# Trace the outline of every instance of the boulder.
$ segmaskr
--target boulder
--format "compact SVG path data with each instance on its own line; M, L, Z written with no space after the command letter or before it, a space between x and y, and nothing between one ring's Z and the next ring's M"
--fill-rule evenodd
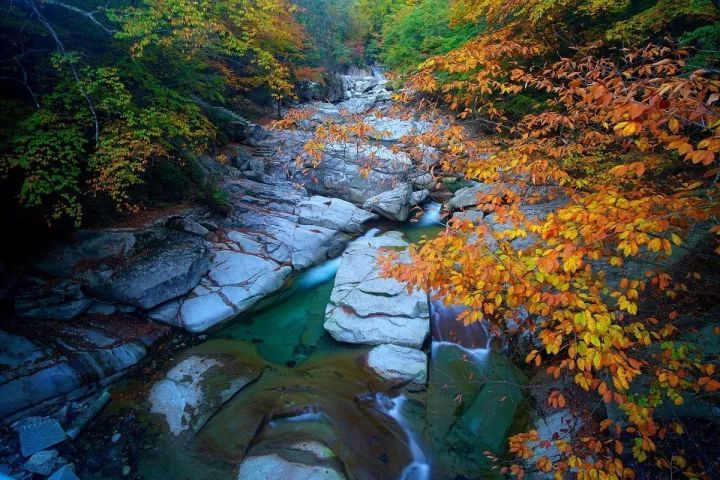
M57 450L54 449L50 450L44 450L34 454L23 464L22 469L45 476L49 476L60 466L64 465L66 462L59 454Z
M71 464L62 467L53 473L47 480L80 480L77 476L74 471L74 466Z
M342 257L329 303L326 310L324 327L337 341L375 345L390 344L419 348L423 343L429 332L429 314L427 294L417 288L408 294L406 286L392 279L380 279L380 270L377 262L381 249L388 248L403 250L401 261L408 261L406 250L408 246L399 232L390 232L376 238L361 238L353 242L346 250Z
M429 197L431 193L427 190L422 190L418 191L412 192L411 199L411 205L416 206L421 204L425 202Z
M23 456L27 457L65 441L67 437L65 432L57 420L47 417L29 417L20 421L13 425L18 435Z
M408 219L410 206L412 205L412 188L409 184L405 183L392 190L384 192L370 198L364 203L363 207L379 214L391 220L400 221L404 221Z
M490 193L498 186L494 184L477 184L472 186L461 188L455 192L455 195L447 202L447 206L450 210L461 209L474 206L478 204L478 200L480 196Z
M422 351L417 349L388 344L384 344L373 348L367 355L366 363L368 367L381 377L392 382L409 384L410 389L424 388L427 378L427 355Z
M208 270L210 262L210 251L198 237L191 237L185 240L155 248L142 254L137 258L132 259L108 278L93 286L92 290L103 299L132 305L144 309L150 309L162 303L185 294L195 287Z
M191 332L202 332L231 318L246 310L267 295L279 289L292 270L290 266L282 266L272 260L260 256L227 250L221 250L216 253L209 271L207 280L192 291L189 297L169 302L158 307L150 312L150 319L182 327Z
M332 468L319 465L309 465L297 462L290 461L285 459L276 453L258 456L251 456L244 459L240 465L238 476L238 480L275 480L279 479L288 480L345 480L344 476L336 470Z
M364 210L360 209L351 203L340 199L320 196L313 196L299 204L296 210L300 224L313 225L341 231L352 234L359 232L362 224L377 218L377 215L371 213Z
M183 217L175 219L171 222L171 226L180 231L188 233L192 235L196 235L203 238L209 233L209 230L194 220L190 218L186 217Z

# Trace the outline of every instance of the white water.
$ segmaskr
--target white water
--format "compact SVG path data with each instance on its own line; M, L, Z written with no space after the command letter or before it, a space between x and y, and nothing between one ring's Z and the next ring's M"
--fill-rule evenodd
M434 202L426 204L423 215L417 221L416 225L421 226L429 226L435 224L443 224L440 222L441 212L441 204Z
M336 274L340 265L341 257L337 257L307 270L302 274L295 284L296 288L303 290L309 290L332 279ZM376 236L379 232L379 228L372 228L363 234L360 238L371 238Z
M338 257L311 268L304 272L298 280L296 284L299 289L308 290L313 288L332 279L335 275L339 267L341 258Z
M402 413L402 409L407 399L404 395L400 395L394 398L390 398L383 394L376 394L376 401L382 412L395 419L407 436L408 440L408 444L412 458L412 462L406 467L401 474L400 480L430 480L430 466L426 456L419 444L413 431L407 420Z
M474 359L479 364L484 364L488 358L491 350L490 347L490 340L492 337L488 339L488 343L485 348L467 348L454 342L444 341L433 341L431 345L431 356L435 359L437 348L442 345L447 346L452 346L462 351L470 358Z

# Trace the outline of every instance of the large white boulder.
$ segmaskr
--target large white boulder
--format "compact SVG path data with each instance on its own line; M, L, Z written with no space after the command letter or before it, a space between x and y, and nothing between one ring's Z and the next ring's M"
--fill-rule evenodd
M331 296L331 300L327 307L324 327L336 340L351 343L376 345L389 344L418 348L422 345L429 332L429 312L427 293L416 288L409 293L404 285L392 279L381 278L378 260L381 250L387 248L404 250L400 261L408 261L406 250L408 246L399 232L389 232L376 238L361 238L353 242L343 254Z

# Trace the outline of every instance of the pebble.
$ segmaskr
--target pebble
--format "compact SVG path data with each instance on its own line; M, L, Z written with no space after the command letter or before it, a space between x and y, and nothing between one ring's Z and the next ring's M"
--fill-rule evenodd
M130 475L131 471L131 470L130 466L125 465L122 469L122 474L123 476L127 476Z
M120 440L121 436L121 434L116 432L112 435L111 440L112 443L116 443Z

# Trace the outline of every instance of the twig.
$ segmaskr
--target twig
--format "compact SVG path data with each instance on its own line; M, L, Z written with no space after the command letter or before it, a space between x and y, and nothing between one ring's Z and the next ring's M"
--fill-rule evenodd
M76 68L70 60L68 63L74 78L78 86L80 92L84 98L94 119L95 135L95 142L96 148L99 144L99 123L97 114L92 101L83 86ZM58 51L66 58L68 57L64 45L52 26L40 11L33 0L23 0L34 12L40 22L50 34L55 42Z

